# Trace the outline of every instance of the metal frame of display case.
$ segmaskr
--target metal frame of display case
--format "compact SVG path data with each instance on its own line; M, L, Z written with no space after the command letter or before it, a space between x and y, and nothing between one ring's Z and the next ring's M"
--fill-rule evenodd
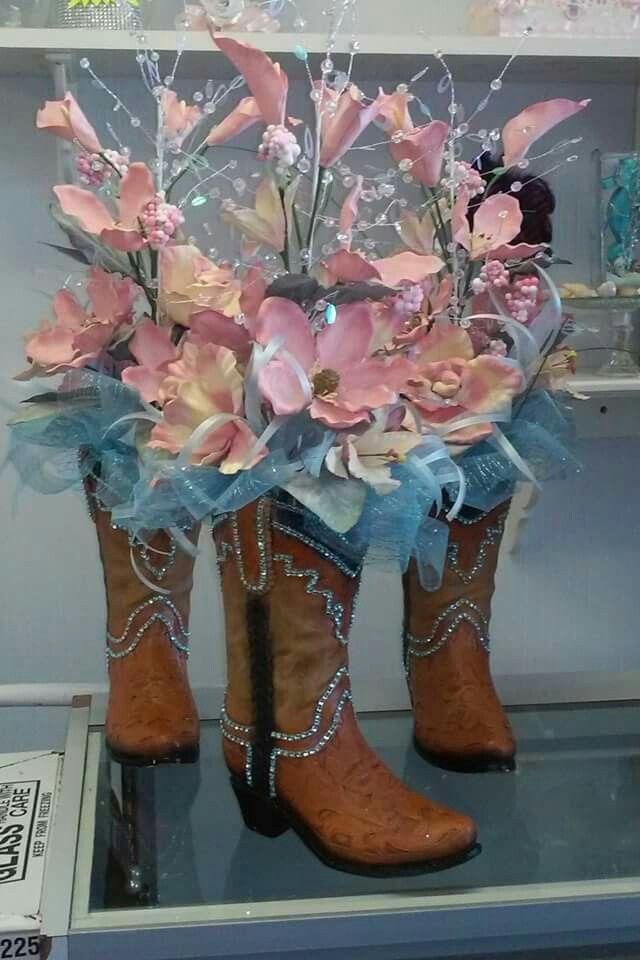
M83 698L70 712L63 781L46 881L42 930L47 942L45 956L70 960L112 960L114 955L142 960L179 960L198 957L229 958L352 958L442 958L446 956L501 955L521 949L560 951L564 949L640 944L640 877L618 880L499 887L430 894L401 893L327 899L164 908L151 908L91 913L88 909L101 733L90 728L89 698ZM71 900L71 876L75 869L73 907Z

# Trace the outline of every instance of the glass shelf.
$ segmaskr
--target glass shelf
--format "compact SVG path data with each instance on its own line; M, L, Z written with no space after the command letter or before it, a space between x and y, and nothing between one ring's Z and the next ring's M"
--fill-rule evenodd
M411 720L407 713L368 715L361 720L364 733L383 759L415 789L473 816L478 823L483 854L456 869L428 876L388 880L367 879L330 870L314 858L292 832L270 841L245 830L227 780L217 722L204 723L200 764L141 769L120 767L106 757L101 732L90 735L73 925L74 930L102 930L222 920L325 914L347 910L421 908L541 901L640 892L640 835L637 812L640 787L640 708L635 704L521 709L511 713L520 748L516 774L467 775L448 773L425 764L411 748Z

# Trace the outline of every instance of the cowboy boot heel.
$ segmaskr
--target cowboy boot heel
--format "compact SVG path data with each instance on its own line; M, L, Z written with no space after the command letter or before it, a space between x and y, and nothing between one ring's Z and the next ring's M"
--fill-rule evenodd
M291 827L286 819L277 811L274 803L266 799L250 789L239 779L231 776L231 784L242 814L243 820L248 829L268 838L276 838L286 832Z

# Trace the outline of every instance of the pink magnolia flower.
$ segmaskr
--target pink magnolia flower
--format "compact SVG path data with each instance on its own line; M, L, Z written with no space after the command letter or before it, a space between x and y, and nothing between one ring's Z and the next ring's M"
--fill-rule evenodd
M218 311L231 318L240 312L241 287L230 264L216 264L204 257L196 247L188 245L175 245L164 249L161 253L161 279L160 306L167 318L185 327L190 326L193 315L204 310Z
M289 300L273 297L265 300L259 310L256 325L256 340L265 347L281 337L285 340L277 357L259 370L259 389L277 415L292 415L308 408L312 417L335 429L346 429L369 420L371 411L397 401L400 391L412 373L412 365L403 358L384 360L371 358L375 329L374 315L369 303L359 303L338 308L335 323L326 327L316 336L312 333L308 318L301 307Z
M383 424L376 422L362 434L340 434L337 445L330 449L325 460L326 467L333 474L344 479L355 479L363 481L380 495L385 495L400 487L400 482L392 477L391 467L395 464L404 462L410 452L423 442L421 435L414 432L395 430L385 430Z
M266 177L257 188L254 209L234 207L228 207L222 211L221 217L224 222L236 228L249 240L261 245L265 245L279 252L284 249L286 234L286 221L281 199L275 184L270 177Z
M165 89L162 95L160 104L164 122L164 129L170 140L180 146L201 120L203 116L202 110L196 105L187 105L184 100L179 100L176 91Z
M575 101L563 98L559 98L532 104L507 123L503 129L502 134L505 167L513 166L526 156L532 144L558 124L586 108L590 104L590 100Z
M67 92L61 101L46 101L43 107L37 112L36 125L39 129L45 129L63 139L77 143L89 153L101 153L103 149L95 131L85 116L71 93Z
M395 93L391 95L381 95L378 100L379 107L378 113L383 122L384 130L391 139L390 150L394 160L421 183L429 187L434 187L440 182L445 146L450 133L450 126L442 121L433 121L421 127L415 127L411 118L408 105L408 95Z
M84 367L99 357L114 339L132 320L133 305L138 289L130 279L121 279L98 268L93 268L87 289L90 303L89 309L85 309L69 291L62 289L53 298L54 324L46 320L38 331L27 336L25 343L27 357L33 366L25 372L15 379L29 379L34 376L49 376L69 369Z
M437 325L416 345L412 358L418 372L417 378L410 383L407 393L426 423L446 435L448 441L455 443L472 443L491 432L491 424L482 422L456 431L455 421L467 415L489 414L510 404L514 396L522 390L524 383L522 372L507 360L491 355L475 356L471 339L466 331L455 325Z
M523 216L520 206L516 198L507 194L499 193L489 197L481 203L475 211L473 221L473 229L468 222L469 198L468 192L462 191L455 204L452 213L452 239L468 251L472 260L482 259L491 254L495 259L495 251L508 252L510 243L521 231Z
M362 92L352 83L342 93L325 86L322 101L317 106L321 113L321 137L320 166L332 168L353 145L362 133L373 121L379 112L379 99L369 103L364 100Z
M163 395L169 398L163 409L163 420L153 428L149 445L152 449L165 450L172 454L179 454L190 441L195 430L210 421L191 452L190 461L192 465L215 465L223 474L233 474L254 466L267 455L266 447L255 451L257 439L243 417L243 379L237 368L236 358L232 352L224 347L211 344L201 347L185 342L180 359L168 364L168 374L161 388Z
M172 340L169 328L158 327L152 320L148 319L139 324L129 344L129 349L139 365L127 367L122 373L122 381L128 386L138 391L144 400L150 403L157 402L160 398L160 388L167 375L169 363L178 359L179 352Z
M159 204L167 207L165 223L175 209L164 203L164 198L156 193L152 175L144 163L133 163L119 183L118 215L115 219L105 204L91 192L72 185L55 186L54 191L62 209L66 214L77 219L81 226L87 233L99 236L104 243L117 249L129 252L142 249L150 243L143 226L145 219L156 221Z

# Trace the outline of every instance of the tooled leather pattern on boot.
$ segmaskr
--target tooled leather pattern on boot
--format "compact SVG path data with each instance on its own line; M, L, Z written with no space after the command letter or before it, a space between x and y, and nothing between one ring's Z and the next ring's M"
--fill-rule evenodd
M415 721L415 735L420 746L436 760L441 759L444 764L511 761L516 749L510 723L496 693L490 671L488 631L499 549L509 504L499 507L475 523L451 522L449 553L441 588L433 594L422 590L414 561L404 578L407 657L407 667Z
M269 780L272 794L321 844L325 851L339 860L374 866L434 861L464 853L475 841L475 827L470 819L447 810L408 789L384 765L362 737L352 709L346 645L337 638L347 636L359 580L359 570L350 577L348 565L339 569L332 560L275 523L271 524L269 584L266 608L273 666L274 722ZM237 777L251 776L246 753L252 742L254 714L247 708L249 698L236 687L249 676L249 668L230 663L224 750L228 766ZM222 567L227 629L239 626L238 567L231 559L232 551L224 547L232 532L229 524L216 532L217 548L229 557ZM229 656L249 658L249 639L244 628L228 639ZM245 706L244 714L232 712Z
M171 591L168 597L155 593L140 580L132 567L129 540L126 532L112 528L110 513L97 509L94 514L103 568L107 601L110 692L106 725L107 744L115 754L137 762L156 762L196 751L199 738L199 718L188 680L186 653L178 648L171 638L181 645L186 644L185 632L188 628L194 559L178 548L172 561L162 573L162 588ZM141 571L145 560L153 571L147 576L153 584L162 558L173 555L167 534L159 533L152 539L146 557L141 556L142 548L134 547L134 555ZM200 530L196 527L187 534L196 543Z

